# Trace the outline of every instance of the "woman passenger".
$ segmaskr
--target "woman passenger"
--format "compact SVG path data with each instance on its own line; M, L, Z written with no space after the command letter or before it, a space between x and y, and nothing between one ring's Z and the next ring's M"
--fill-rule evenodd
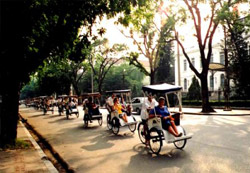
M182 135L182 133L178 133L178 131L174 122L174 118L173 118L165 105L165 99L164 97L160 97L159 100L159 105L157 106L149 112L149 118L151 118L155 117L155 113L158 116L160 116L162 120L162 127L167 130L176 137L181 137Z
M127 120L127 116L125 112L122 111L125 111L120 104L118 99L119 98L115 97L113 103L114 101L114 107L113 105L114 111L115 109L118 113L120 118L122 118L125 122L129 122Z

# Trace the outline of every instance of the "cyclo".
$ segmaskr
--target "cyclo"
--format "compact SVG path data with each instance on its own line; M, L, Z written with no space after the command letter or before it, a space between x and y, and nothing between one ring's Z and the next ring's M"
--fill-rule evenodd
M101 95L98 91L97 93L89 93L81 95L81 97L84 101L83 102L84 118L83 116L84 126L87 127L88 127L89 122L92 122L92 120L97 120L99 125L102 126L103 120L102 114L101 114L99 110L100 100ZM92 106L95 106L95 109L92 109ZM96 106L97 105L99 106Z
M106 107L109 113L108 112L107 119L107 128L113 132L116 136L119 132L119 130L122 126L123 127L127 126L131 132L134 132L136 129L137 122L133 115L132 115L131 96L131 90L129 89L125 90L120 90L106 91L106 94L111 95L115 94L120 96L121 99L126 101L128 103L125 107L127 113L128 112L127 118L127 122L124 121L119 115L117 111L113 110L107 102Z
M78 119L79 115L79 112L77 107L78 103L78 96L74 95L70 95L72 96L67 96L63 97L66 99L65 111L66 109L66 117L68 120L70 115L71 116L73 114L75 114Z
M54 111L54 108L53 97L49 96L41 96L39 97L42 101L41 102L41 108L43 109L43 113L44 115L49 111L51 111L53 115Z
M183 136L181 137L175 137L171 134L165 129L162 128L162 122L161 118L156 115L156 112L154 118L148 119L147 123L148 129L148 131L144 130L144 126L141 121L138 126L138 134L140 139L143 144L146 144L146 138L145 140L146 135L148 136L149 140L149 146L151 151L155 154L159 154L160 151L163 144L164 139L166 143L173 143L177 149L182 149L185 147L187 140L192 138L192 135L187 135L185 130L180 124L180 115L183 115L182 111L182 107L181 96L182 87L168 84L164 83L165 84L143 86L142 88L144 95L145 96L149 94L155 95L156 94L165 94L166 102L170 113L170 105L168 97L169 94L173 94L177 96L177 100L179 104L179 111L175 112L171 112L173 118L178 131L179 132L183 134ZM147 113L147 111L144 112Z
M59 95L57 99L57 104L59 116L60 115L64 113L64 109L66 109L66 103L65 99L69 97L66 95Z

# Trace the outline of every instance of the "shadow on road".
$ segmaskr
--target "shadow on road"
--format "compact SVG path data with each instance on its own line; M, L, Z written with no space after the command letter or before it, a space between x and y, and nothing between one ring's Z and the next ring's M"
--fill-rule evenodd
M124 166L124 168L122 169L124 173L131 172L159 172L161 169L161 172L169 172L170 171L175 172L176 168L180 169L192 163L193 162L189 153L184 150L173 149L168 149L166 153L166 151L162 151L159 155L152 154L149 148L142 144L138 144L133 147L133 151L134 151L138 154L136 154L130 158L130 161L128 165ZM186 172L189 172L188 169L185 169ZM166 171L163 171L163 169L166 169ZM167 148L163 148L164 150Z

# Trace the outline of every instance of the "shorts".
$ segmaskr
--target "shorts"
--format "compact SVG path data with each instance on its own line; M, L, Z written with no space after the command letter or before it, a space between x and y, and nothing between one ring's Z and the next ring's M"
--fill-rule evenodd
M162 120L162 125L163 129L168 130L168 129L171 124L171 120L169 119L163 119L162 117L161 122Z

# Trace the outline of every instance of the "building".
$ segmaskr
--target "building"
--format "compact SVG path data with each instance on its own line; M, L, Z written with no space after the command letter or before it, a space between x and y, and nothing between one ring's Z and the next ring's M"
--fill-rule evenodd
M184 93L187 92L192 82L192 79L195 75L193 71L189 68L189 64L187 60L181 50L179 55L180 59L180 69L178 69L178 57L177 52L176 50L175 57L175 83L176 85L181 85L183 88ZM208 87L210 92L210 96L215 99L217 99L219 91L223 91L224 87L225 75L225 73L223 69L219 69L221 70L209 70L208 75ZM225 61L224 50L223 50L220 42L218 42L214 44L212 48L212 52L210 64L223 66L224 64L225 66ZM187 48L186 51L190 58L192 63L196 69L200 72L201 72L202 68L199 49L194 47ZM248 53L250 56L250 35L245 35L244 39L248 40ZM180 84L178 82L178 74L180 70ZM233 85L232 80L230 83L231 87ZM177 50L177 46L175 49Z

